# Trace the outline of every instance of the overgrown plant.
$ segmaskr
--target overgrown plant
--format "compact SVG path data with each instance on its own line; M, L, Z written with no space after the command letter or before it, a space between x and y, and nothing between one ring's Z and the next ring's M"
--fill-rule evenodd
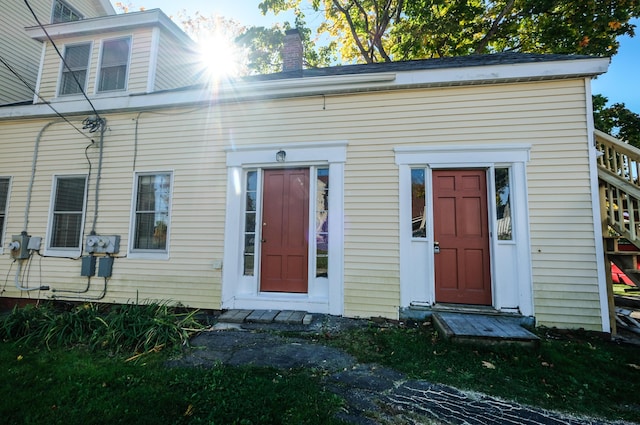
M194 318L198 310L182 311L165 303L150 303L142 305L110 305L86 303L66 308L62 304L45 303L38 306L29 306L22 308L16 308L9 314L0 319L0 338L5 341L19 341L30 345L52 347L68 347L76 345L85 345L93 349L105 349L115 353L144 352L161 347L173 347L186 344L192 334L205 328Z

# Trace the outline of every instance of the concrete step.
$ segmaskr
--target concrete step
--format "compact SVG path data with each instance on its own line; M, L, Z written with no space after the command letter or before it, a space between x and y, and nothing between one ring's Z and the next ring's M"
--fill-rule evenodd
M272 324L270 323L282 324L307 325L311 323L313 316L305 311L283 310L235 310L227 310L218 317L218 323L230 323L234 324L249 323Z

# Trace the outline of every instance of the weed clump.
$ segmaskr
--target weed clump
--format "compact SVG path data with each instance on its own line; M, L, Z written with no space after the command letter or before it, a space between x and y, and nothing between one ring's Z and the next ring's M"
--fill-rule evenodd
M37 306L29 305L22 308L15 308L10 314L0 317L0 339L7 342L19 342L31 345L61 348L82 345L94 350L101 349L116 353L139 353L187 344L190 336L204 328L195 318L196 310L182 312L176 307L163 303L150 303L142 305L112 305L89 303L69 306L65 304L44 303Z

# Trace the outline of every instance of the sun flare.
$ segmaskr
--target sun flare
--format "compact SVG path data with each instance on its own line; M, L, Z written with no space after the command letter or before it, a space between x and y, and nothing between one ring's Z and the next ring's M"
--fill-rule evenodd
M222 34L213 34L202 39L198 42L199 48L200 61L208 78L213 81L218 81L227 78L231 78L239 76L241 72L242 62L242 58L241 49L235 44L231 38Z

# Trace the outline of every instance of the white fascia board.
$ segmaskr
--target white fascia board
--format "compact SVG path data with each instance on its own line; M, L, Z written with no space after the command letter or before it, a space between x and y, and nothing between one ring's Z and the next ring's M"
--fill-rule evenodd
M227 81L220 85L207 89L179 90L156 93L147 93L91 98L97 111L106 112L214 104L255 100L270 98L287 98L318 95L343 94L370 91L375 91L422 87L434 87L526 81L533 81L591 76L605 72L609 62L609 58L596 58L522 64L475 67L435 69L379 73L342 75L255 81ZM23 117L50 116L54 113L44 104L0 108L0 119ZM90 112L88 103L83 100L53 101L54 108L63 114L78 114Z
M170 33L182 42L191 45L195 44L191 38L185 33L159 9L153 9L148 11L110 15L76 21L67 22L45 25L46 31L52 39L56 39L96 34L102 34L133 29L143 27L154 26L158 26ZM44 30L40 26L26 27L25 32L31 37L39 41L46 41L47 37Z
M610 58L591 58L589 59L563 60L527 63L435 69L399 72L396 81L396 85L415 86L443 86L488 83L495 83L515 81L536 81L550 79L558 79L594 76L605 73L609 67Z
M96 109L101 112L113 112L129 110L143 110L155 108L166 108L196 105L201 105L279 97L296 97L316 94L359 91L376 84L388 87L390 81L395 80L395 74L385 73L381 74L365 74L268 81L234 84L233 82L211 89L199 89L180 91L168 91L157 93L126 95L107 97L92 97L91 101ZM0 108L0 120L13 118L50 116L55 114L47 104L35 104L23 106ZM62 114L81 114L91 111L88 102L84 99L52 102L52 106Z

